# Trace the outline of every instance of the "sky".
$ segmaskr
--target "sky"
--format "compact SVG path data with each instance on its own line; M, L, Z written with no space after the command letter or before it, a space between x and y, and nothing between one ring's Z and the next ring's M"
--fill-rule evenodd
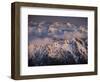
M61 16L50 16L36 15L28 15L28 22L32 21L35 22L47 21L48 22L53 22L57 21L62 22L69 22L73 23L73 24L78 26L82 25L86 25L87 27L87 18L85 17L71 17L67 16L69 17L65 16L67 17ZM29 24L30 24L30 23L29 22Z

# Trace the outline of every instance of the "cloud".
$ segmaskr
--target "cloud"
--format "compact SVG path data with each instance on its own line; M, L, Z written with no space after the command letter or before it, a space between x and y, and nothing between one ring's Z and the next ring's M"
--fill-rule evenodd
M45 21L41 21L38 25L39 28L45 27L43 26L45 23Z
M47 37L59 39L66 39L64 38L71 39L76 37L81 38L87 38L87 31L86 27L81 25L81 26L78 27L70 22L60 22L54 21L56 22L52 21L54 22L48 24L48 22L46 21L42 21L37 23L37 22L34 23L38 25L36 26L30 27L29 25L29 30L28 30L30 35L31 34L33 35L29 36L29 38L32 37L38 37L36 38L45 37L46 38Z
M28 27L28 32L30 35L33 31L33 27Z

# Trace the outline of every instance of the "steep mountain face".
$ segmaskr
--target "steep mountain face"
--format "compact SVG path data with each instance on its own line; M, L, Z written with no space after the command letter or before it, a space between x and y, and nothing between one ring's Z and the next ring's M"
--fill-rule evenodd
M31 57L29 59L29 66L34 66L49 65L61 65L76 64L86 64L87 62L87 50L84 45L85 43L81 40L77 38L76 38L71 41L66 41L66 40L61 44L60 42L56 42L43 46L38 47L34 50L30 52L32 52L34 53L31 53Z

